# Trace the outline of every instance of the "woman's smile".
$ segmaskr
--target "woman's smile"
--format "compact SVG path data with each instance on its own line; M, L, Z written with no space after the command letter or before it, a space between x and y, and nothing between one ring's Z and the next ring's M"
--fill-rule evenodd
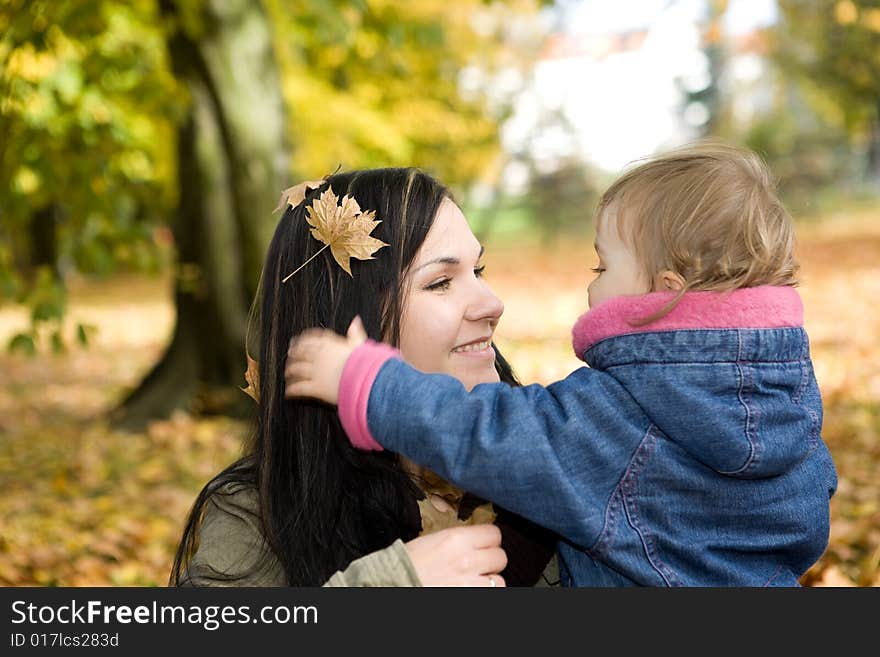
M459 346L454 348L451 353L471 358L490 358L494 360L496 355L494 349L491 344L491 337L481 338Z

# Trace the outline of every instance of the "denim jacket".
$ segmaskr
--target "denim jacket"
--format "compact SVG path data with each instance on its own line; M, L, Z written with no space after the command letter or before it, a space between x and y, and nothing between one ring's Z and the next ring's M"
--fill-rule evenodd
M811 363L800 298L794 288L765 286L726 293L688 292L668 316L640 327L631 322L663 307L671 298L667 292L611 299L582 316L573 329L575 349L587 364L553 385L513 388L501 383L477 385L470 393L452 376L421 373L383 351L371 374L352 386L351 379L369 357L369 345L361 346L346 364L340 389L340 415L349 434L368 433L360 439L401 453L460 486L555 531L561 538L558 547L560 575L565 586L798 586L798 579L826 550L829 531L829 500L838 485L834 465L821 436L822 402ZM364 400L361 426L357 425L357 399Z

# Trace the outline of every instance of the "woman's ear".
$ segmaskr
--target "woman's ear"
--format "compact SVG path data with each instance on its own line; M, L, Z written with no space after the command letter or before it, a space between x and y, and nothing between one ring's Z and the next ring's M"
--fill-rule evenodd
M658 291L679 291L684 287L685 283L684 279L678 274L670 270L664 270L655 274L653 290Z

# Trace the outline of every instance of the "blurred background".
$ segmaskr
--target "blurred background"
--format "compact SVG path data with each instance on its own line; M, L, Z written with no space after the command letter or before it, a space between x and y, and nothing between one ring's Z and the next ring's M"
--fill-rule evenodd
M551 382L578 367L569 343L571 322L584 310L593 256L591 214L602 189L632 160L707 134L754 148L770 163L797 224L806 319L825 410L823 433L840 471L828 551L802 581L808 586L879 586L880 582L880 280L880 0L544 0L351 0L52 0L1 0L0 5L0 544L0 585L164 585L188 508L204 482L239 455L253 403L243 392L245 319L277 215L272 213L281 188L337 170L380 166L420 166L450 185L487 251L487 279L507 306L496 340L524 382Z

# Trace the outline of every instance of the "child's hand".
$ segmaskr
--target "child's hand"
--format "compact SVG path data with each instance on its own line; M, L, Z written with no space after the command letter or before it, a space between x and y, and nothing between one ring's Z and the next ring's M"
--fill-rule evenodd
M348 358L355 349L368 338L359 317L355 317L348 329L346 338L328 329L309 329L291 339L285 369L285 396L289 398L309 397L333 404L337 404L339 384L344 366Z

